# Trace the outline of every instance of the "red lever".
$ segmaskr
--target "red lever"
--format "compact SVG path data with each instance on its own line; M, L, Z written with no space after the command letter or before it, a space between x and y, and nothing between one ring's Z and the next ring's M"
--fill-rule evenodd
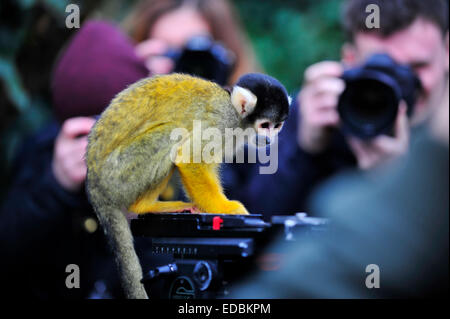
M212 226L213 230L220 230L223 222L223 219L221 217L217 216L213 217L213 222Z

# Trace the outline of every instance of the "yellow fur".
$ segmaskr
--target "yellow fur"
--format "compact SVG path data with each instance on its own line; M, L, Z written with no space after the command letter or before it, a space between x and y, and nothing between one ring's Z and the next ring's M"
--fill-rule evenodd
M249 214L242 204L237 201L231 201L226 198L221 187L217 171L217 164L191 163L178 163L177 166L185 188L189 196L201 211L218 214Z
M249 214L241 204L227 199L223 193L215 166L203 163L193 164L173 164L169 158L169 153L176 142L169 139L172 129L184 127L192 138L193 121L201 121L202 130L212 127L217 128L224 134L225 128L234 128L240 126L240 117L231 102L230 95L217 84L194 77L180 74L162 76L157 76L139 81L117 95L96 124L90 135L87 157L88 169L88 180L103 177L99 182L108 194L114 198L125 197L118 203L123 203L128 210L137 213L179 211L196 208L204 212L230 214ZM173 202L158 202L158 196L164 191L175 167L179 170L184 187L193 203ZM126 183L126 190L119 184ZM188 160L193 160L192 154Z
M183 155L185 143L193 136L194 121L201 121L201 129L216 128L225 136L226 128L246 130L252 124L243 117L255 106L256 100L247 101L246 97L253 95L238 92L233 96L239 105L233 104L229 93L213 82L182 74L156 76L139 81L118 94L103 113L90 132L86 156L87 168L87 193L114 251L122 284L128 298L146 298L147 294L141 282L142 276L142 269L133 245L133 238L126 218L123 213L124 208L136 213L176 212L186 210L220 214L249 214L241 203L228 200L223 193L218 174L218 164L194 163L191 153ZM165 190L175 168L179 171L182 183L192 203L177 202L160 202L157 197ZM185 130L186 136L180 141L171 139L171 133L180 128ZM170 155L178 155L176 160ZM213 154L216 159L220 154Z

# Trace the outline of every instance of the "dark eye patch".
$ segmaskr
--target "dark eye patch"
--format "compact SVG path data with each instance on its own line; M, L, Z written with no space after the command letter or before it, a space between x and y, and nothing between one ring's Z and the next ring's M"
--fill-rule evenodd
M266 129L269 128L269 122L264 122L260 125L262 129L263 128Z

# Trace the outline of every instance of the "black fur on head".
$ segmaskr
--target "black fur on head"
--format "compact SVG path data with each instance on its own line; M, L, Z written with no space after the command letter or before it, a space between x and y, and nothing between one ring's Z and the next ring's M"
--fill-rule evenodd
M267 75L258 73L251 73L241 76L235 85L250 90L257 98L257 102L253 112L248 115L246 119L249 123L253 123L258 119L266 118L275 123L279 123L284 121L287 119L289 111L289 101L288 94L284 86L276 79Z

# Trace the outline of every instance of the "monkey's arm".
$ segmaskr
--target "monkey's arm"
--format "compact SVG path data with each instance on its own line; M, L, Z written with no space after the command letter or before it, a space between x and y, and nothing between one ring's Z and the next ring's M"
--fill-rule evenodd
M244 206L239 201L231 201L227 199L223 192L218 175L218 164L192 163L176 163L177 167L180 173L184 186L189 197L199 210L204 212L216 214L248 214L248 213Z

